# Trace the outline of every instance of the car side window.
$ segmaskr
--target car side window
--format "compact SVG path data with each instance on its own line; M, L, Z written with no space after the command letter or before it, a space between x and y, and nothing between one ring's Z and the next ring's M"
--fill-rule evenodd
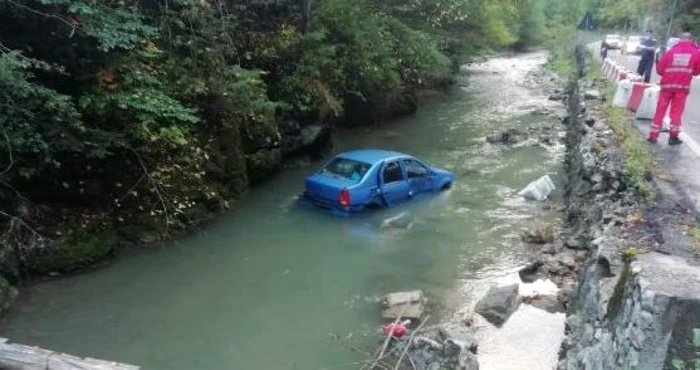
M428 169L417 161L409 159L404 160L404 165L406 166L408 178L415 178L426 177L428 174Z
M395 182L403 180L403 174L400 166L398 162L390 162L385 168L383 172L383 177L384 183L388 183Z

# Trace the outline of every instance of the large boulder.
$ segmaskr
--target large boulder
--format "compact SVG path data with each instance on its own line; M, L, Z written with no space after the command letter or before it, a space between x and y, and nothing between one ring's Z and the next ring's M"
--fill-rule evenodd
M77 233L61 238L51 245L28 253L25 260L30 274L43 276L58 273L71 272L100 263L111 255L117 247L119 239L116 232L112 230L100 231L92 230L81 233Z
M497 326L501 326L517 308L521 302L519 294L519 284L515 284L502 286L492 286L485 296L476 304L475 311L491 323Z
M308 155L315 158L318 158L326 154L332 147L332 130L330 124L322 123L314 123L299 127L295 126L295 122L285 124L285 130L283 134L281 142L282 156L286 158L301 155Z
M277 172L278 172L281 167L281 153L279 149L274 148L270 149L265 149L257 151L257 152L245 155L248 177L251 183L258 183L268 178Z
M383 301L383 308L382 317L386 319L406 318L411 319L420 319L423 315L425 311L425 307L426 299L421 291L417 290L415 291L399 292L388 294Z
M343 123L348 126L370 126L375 125L383 120L390 119L412 114L418 109L418 100L416 94L411 90L403 88L398 88L389 91L385 91L368 98L358 94L347 94L344 98L344 112Z

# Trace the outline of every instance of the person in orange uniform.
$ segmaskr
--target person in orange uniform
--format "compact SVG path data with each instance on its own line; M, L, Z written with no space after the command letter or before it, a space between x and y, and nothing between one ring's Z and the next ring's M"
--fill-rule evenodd
M678 145L683 143L679 137L682 117L693 77L700 74L700 53L692 40L691 34L686 32L680 35L680 40L662 56L656 66L657 74L661 76L659 97L648 140L652 143L657 143L666 112L670 105L669 113L671 126L670 131L669 145Z

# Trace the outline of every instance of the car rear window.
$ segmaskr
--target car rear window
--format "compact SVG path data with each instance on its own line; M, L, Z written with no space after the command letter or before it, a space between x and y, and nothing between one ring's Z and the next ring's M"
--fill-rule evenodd
M370 164L363 162L341 157L336 157L327 164L319 173L324 175L328 175L333 177L337 177L358 182L362 180L371 166Z

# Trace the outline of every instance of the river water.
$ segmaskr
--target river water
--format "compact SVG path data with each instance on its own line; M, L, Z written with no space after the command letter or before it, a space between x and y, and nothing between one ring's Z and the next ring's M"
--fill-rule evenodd
M447 192L393 209L345 219L329 215L323 211L298 207L294 201L310 169L287 171L255 190L233 210L195 234L162 246L121 256L116 262L97 271L28 287L1 326L2 335L14 341L81 355L141 365L145 369L325 369L350 368L365 356L350 349L371 350L380 336L380 296L393 291L422 289L432 301L431 310L436 320L456 319L493 280L510 279L529 254L518 235L536 220L550 220L558 216L540 203L524 201L516 192L528 183L549 172L560 187L561 147L548 148L526 145L514 149L485 143L485 135L508 128L553 123L553 118L530 114L531 110L552 103L524 77L545 62L545 55L539 53L499 58L469 68L450 93L425 96L416 115L388 123L377 129L340 132L337 150L353 148L386 148L410 153L458 174L454 188ZM481 322L485 336L480 348L481 369L551 368L551 342L520 346L508 328L493 329ZM543 312L520 312L511 321L518 325L530 323L554 338L563 328L561 320ZM538 355L538 344L545 353L529 363L513 361L510 350ZM382 221L404 212L409 216L401 227L381 228ZM332 340L330 333L346 339ZM553 327L537 323L556 322ZM561 196L555 191L553 203Z

